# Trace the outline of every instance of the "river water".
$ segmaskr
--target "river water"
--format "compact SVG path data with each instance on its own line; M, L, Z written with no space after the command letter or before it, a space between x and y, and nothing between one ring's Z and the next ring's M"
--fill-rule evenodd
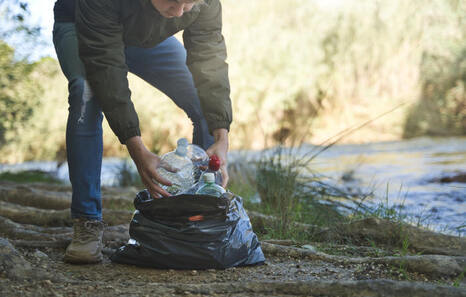
M410 140L378 143L372 143L361 145L340 145L332 147L318 156L311 165L315 171L328 175L335 181L346 187L360 188L375 192L374 198L368 202L381 203L402 207L402 212L415 220L420 220L422 224L429 225L438 231L464 235L466 231L466 184L464 180L466 176L466 138L419 138ZM463 176L462 182L453 182L453 178Z
M336 186L344 188L357 188L364 192L374 192L373 196L365 202L373 205L383 203L389 206L398 206L407 215L414 220L419 219L421 223L439 231L457 235L464 235L466 231L466 182L451 182L450 177L466 176L466 138L456 138L418 138L410 140L352 145L336 145L318 155L310 164L310 169L325 176ZM37 169L54 172L63 180L68 180L68 173L66 164L57 170L55 162L27 162L22 164L8 165L0 165L0 172ZM121 159L110 158L104 160L102 172L102 185L116 185L118 180L117 175L122 163ZM259 152L231 152L231 160L240 157L257 158ZM319 147L305 144L298 153L302 153L319 151Z

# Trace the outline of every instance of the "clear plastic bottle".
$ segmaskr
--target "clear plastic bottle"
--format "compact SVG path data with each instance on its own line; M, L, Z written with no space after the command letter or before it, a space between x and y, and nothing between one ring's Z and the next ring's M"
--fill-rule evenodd
M207 173L215 174L214 175L214 179L216 184L221 186L222 184L222 176L220 170L219 172L220 164L220 159L215 155L210 156L212 157L208 157L206 165L202 165L207 167L207 169L203 170L199 167L197 167L200 173L200 177L196 179L195 177L196 183L185 193L188 194L195 194L198 189L202 186L204 185L203 176ZM196 165L195 168L194 170L196 170Z
M161 157L161 161L176 169L176 172L171 172L162 167L157 168L157 172L163 177L171 182L172 186L161 185L166 191L173 195L181 194L191 188L194 183L193 172L193 164L187 156L187 147L188 143L185 138L180 138L177 143L177 147L174 151L166 153Z
M205 151L200 146L193 144L188 144L187 147L187 156L193 163L193 173L195 182L199 182L201 175L203 171L200 167L207 167L209 162L209 157Z
M196 192L196 194L201 195L209 195L217 197L219 197L224 193L226 192L224 188L220 186L215 183L215 178L214 174L210 172L207 172L203 174L202 178L202 182L204 183Z
M208 168L206 172L210 172L214 174L215 178L215 183L219 185L222 185L222 176L220 170L219 172L220 166L220 162L221 164L219 157L216 155L212 155L209 160L208 164Z

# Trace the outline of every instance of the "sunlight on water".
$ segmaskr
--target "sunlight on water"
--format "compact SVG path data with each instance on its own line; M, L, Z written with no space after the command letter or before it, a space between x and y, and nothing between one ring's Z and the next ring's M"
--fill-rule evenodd
M374 190L376 195L375 202L384 202L387 197L390 205L400 205L408 215L419 218L423 224L431 225L436 229L456 234L465 232L466 214L466 182L441 182L442 178L466 175L466 138L431 139L427 137L399 142L375 143L364 145L343 145L333 147L316 158L312 165L314 170L325 174L331 177L340 184L351 184L355 187L361 187ZM345 183L342 179L344 174L350 174ZM456 228L462 226L462 231Z

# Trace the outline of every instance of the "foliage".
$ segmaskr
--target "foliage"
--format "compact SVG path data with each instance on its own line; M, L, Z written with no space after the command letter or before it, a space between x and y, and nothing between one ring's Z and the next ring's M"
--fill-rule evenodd
M464 45L464 14L464 1L372 1L368 0L340 1L318 1L295 0L291 1L256 1L243 6L256 13L245 13L240 9L225 5L225 36L229 42L230 69L235 110L235 121L232 131L236 132L232 145L259 148L270 143L281 131L283 122L292 139L295 130L298 136L306 132L304 140L318 142L337 132L402 103L409 103L392 115L368 126L349 137L350 141L392 140L403 135L405 127L404 123L410 106L421 100L422 84L420 79L426 75L436 77L435 70L424 58L427 53L434 54L440 66L442 56L451 47ZM450 53L452 57L460 58L457 51ZM465 94L458 87L456 93ZM446 70L454 65L449 63ZM244 7L236 2L236 7Z
M287 233L294 219L293 215L300 197L300 183L298 179L299 171L299 166L292 160L286 160L287 155L283 154L283 149L280 145L271 157L263 157L257 164L256 180L257 190L261 199L261 203L264 208L268 208L279 214L279 220L277 228L282 235Z
M254 203L254 198L257 192L255 184L255 178L256 174L255 171L256 167L251 165L254 164L248 160L245 154L241 154L233 160L230 160L228 168L229 176L228 190L246 199L244 201L248 209L253 209L249 206Z
M0 0L0 16L2 16L0 24L0 69L3 69L0 73L0 152L7 158L15 157L19 150L20 154L27 154L25 151L33 149L36 143L30 143L21 147L19 145L22 141L23 131L33 131L37 140L38 135L34 128L36 127L35 123L32 119L37 109L41 104L41 97L43 93L40 82L36 79L35 74L37 63L30 62L25 58L18 58L18 49L27 47L30 52L35 45L40 29L39 27L28 24L26 20L30 13L26 2L17 0Z
M389 185L387 182L385 197L384 201L380 201L371 207L367 207L364 209L358 209L352 214L353 218L358 219L370 217L373 217L398 223L400 224L406 221L409 217L403 212L404 206L404 201L403 199L400 205L391 205L389 198ZM401 187L397 195L400 196L402 188Z
M0 14L7 23L3 23L0 32L0 38L3 39L14 34L22 33L28 36L38 35L40 31L40 27L36 26L32 26L26 23L27 16L28 18L30 14L27 2L23 1L15 0L0 0Z
M15 49L15 56L21 56L24 60L29 56L39 43L41 43L40 34L41 30L40 26L32 24L29 18L31 14L27 2L20 0L0 0L0 40L3 40Z
M466 46L464 42L466 35L466 2L459 0L450 0L442 2L437 11L432 11L429 20L429 27L437 29L427 31L429 47L423 50L420 66L420 73L421 93L419 102L411 108L405 122L405 137L410 137L422 135L433 135L437 136L454 135L466 135ZM445 27L444 34L440 34L443 30L439 29Z
M441 136L456 135L466 135L466 46L464 46L459 53L449 53L445 56L434 56L426 54L423 65L429 65L433 70L429 72L425 70L424 75L421 79L423 84L422 89L421 99L411 110L406 119L404 137L411 137L425 135ZM466 31L464 35L466 39Z
M305 142L319 143L330 136L365 121L404 102L408 103L382 120L377 120L347 137L346 141L379 141L426 134L447 135L464 134L465 86L464 74L465 2L457 0L413 1L391 1L351 0L347 1L271 0L245 1L223 1L224 32L229 54L228 58L234 119L231 129L230 147L259 149L281 143L288 145ZM33 114L23 117L31 123L10 134L21 134L23 138L9 138L9 145L0 148L0 162L18 162L34 159L53 159L63 154L67 109L67 84L56 61L45 59L38 62L33 71L34 81L30 82L34 91L39 83L46 92L41 95L38 91L31 102L28 93L14 98L18 101L32 103L20 111L24 115L32 108ZM172 150L178 137L190 137L193 127L185 114L160 92L131 74L129 80L133 101L138 112L144 142L151 150L161 153ZM124 149L104 122L104 156L128 156ZM1 0L0 3L19 4L17 0ZM4 121L5 129L17 124ZM30 84L26 79L20 83Z
M34 110L40 103L38 99L41 93L41 89L37 81L32 80L32 75L35 65L23 60L16 61L14 57L14 50L8 45L0 40L0 67L2 70L0 73L0 147L5 154L5 147L8 153L9 144L16 142L16 138L21 136L20 131L25 127L30 128L30 120L33 114Z
M258 163L256 177L257 189L261 198L263 203L277 209L293 207L292 198L293 197L299 195L300 184L298 179L299 169L299 165L294 163L295 160L287 160L288 155L284 153L285 148L279 146L273 153L271 157L263 157Z
M345 220L344 216L336 209L339 203L329 197L337 196L341 199L348 199L349 195L331 185L324 183L319 175L311 171L311 162L319 153L301 146L287 147L280 145L273 149L263 151L258 161L254 163L255 178L252 182L260 198L260 204L245 203L248 209L258 210L264 213L273 215L278 218L272 225L268 226L266 231L268 236L279 239L292 238L299 241L311 239L313 234L303 232L296 222L322 226L328 226L336 224ZM235 181L235 174L231 179Z

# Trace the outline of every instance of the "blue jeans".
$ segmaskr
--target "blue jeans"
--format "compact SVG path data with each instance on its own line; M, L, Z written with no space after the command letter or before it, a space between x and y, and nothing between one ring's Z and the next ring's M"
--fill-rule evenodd
M68 81L69 96L68 100L69 106L66 135L67 156L72 192L71 217L76 218L81 217L98 220L102 220L102 208L100 184L100 179L103 149L102 130L102 112L85 79L85 71L82 63L79 58L76 32L74 23L54 23L53 40L58 59L62 70ZM190 71L186 65L186 52L183 46L173 36L156 46L148 49L133 47L126 47L126 62L130 71L160 90L173 100L176 105L183 109L193 124L193 137L192 142L206 149L214 142L213 137L209 134L206 122L201 111L200 104Z

